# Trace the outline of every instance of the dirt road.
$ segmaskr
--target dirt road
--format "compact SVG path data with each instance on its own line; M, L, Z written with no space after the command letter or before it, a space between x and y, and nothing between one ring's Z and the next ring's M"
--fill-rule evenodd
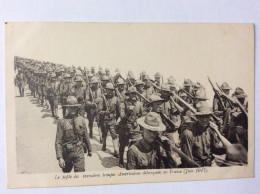
M54 173L61 172L56 158L55 149L55 143L57 120L51 117L51 111L39 103L38 103L36 98L32 97L29 90L25 90L25 97L20 97L19 94L18 88L16 88L15 109L16 107L16 141L17 163L17 173ZM91 141L93 152L92 158L85 155L86 170L119 169L118 164L118 159L113 156L113 147L110 135L107 140L107 151L105 152L101 151L102 146L99 142L99 138L96 124L93 130L94 136ZM58 116L62 118L62 110L59 104L59 111Z

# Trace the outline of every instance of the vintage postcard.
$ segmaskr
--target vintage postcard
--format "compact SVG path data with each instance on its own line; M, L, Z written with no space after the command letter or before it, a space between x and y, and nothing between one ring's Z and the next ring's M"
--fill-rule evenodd
M6 22L5 27L6 128L8 188L43 187L98 185L155 182L185 181L254 177L254 29L254 24L230 24L158 23L11 23Z

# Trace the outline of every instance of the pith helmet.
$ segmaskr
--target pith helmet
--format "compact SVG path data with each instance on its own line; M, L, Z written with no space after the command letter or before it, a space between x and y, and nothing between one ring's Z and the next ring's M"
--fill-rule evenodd
M208 98L206 96L206 91L204 89L200 89L196 91L194 98L200 100L208 100Z
M106 89L114 90L113 84L111 83L107 83L106 85Z
M231 90L232 88L225 82L221 85L221 89L226 90Z
M137 80L135 84L135 86L144 85L144 81L143 83L142 80Z
M149 99L150 101L147 105L147 106L151 106L153 104L151 103L158 102L162 102L162 104L165 100L161 98L158 94L154 94L152 95L151 95Z
M193 84L191 80L189 79L184 79L184 83L183 86L192 86Z
M232 96L236 97L237 98L246 98L247 96L244 92L244 90L242 88L238 87L235 89L235 91Z
M156 72L154 76L155 77L161 77L161 74L158 72Z
M124 94L127 95L134 93L135 95L136 93L136 88L133 86L132 86L130 87L129 87L128 91Z
M123 79L121 78L120 77L117 81L117 85L125 85L125 83Z
M104 81L109 81L109 77L105 75L101 77L101 80Z
M196 104L196 109L197 111L195 115L199 115L197 116L204 115L211 115L213 113L211 108L210 107L207 102L203 101L201 101Z
M168 84L162 84L161 86L161 90L167 92L171 92L170 87Z
M78 103L78 101L75 96L68 96L67 100L65 105L62 106L75 107L77 107L81 105L81 104Z
M91 78L90 83L93 84L98 83L98 78L95 76Z

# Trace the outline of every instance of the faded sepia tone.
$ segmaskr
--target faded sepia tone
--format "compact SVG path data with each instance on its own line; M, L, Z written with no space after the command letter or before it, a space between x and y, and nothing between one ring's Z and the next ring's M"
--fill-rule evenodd
M131 183L195 180L202 180L232 178L250 177L254 176L254 26L250 24L194 24L152 23L6 23L5 42L6 91L7 153L8 187L12 188L21 187L42 187L88 185ZM234 93L237 87L241 87L247 96L248 104L248 145L247 149L248 155L247 164L242 166L216 167L201 166L200 168L177 168L155 170L150 169L144 170L127 170L118 166L118 159L114 154L114 140L109 133L107 140L106 151L102 150L97 123L94 121L93 138L89 140L92 147L92 156L88 157L85 153L85 172L77 173L77 179L71 174L72 178L65 179L59 166L55 151L55 141L57 129L57 125L63 114L61 104L58 105L57 119L52 118L50 110L46 109L45 104L41 104L31 95L30 86L26 84L24 96L20 97L19 89L13 83L19 69L14 70L14 60L17 56L23 58L59 64L77 69L81 69L95 67L97 72L99 67L109 68L112 76L116 74L116 68L120 69L123 78L127 78L128 71L132 71L137 80L143 70L152 78L159 71L165 82L170 76L174 76L178 88L182 86L185 79L191 79L194 83L198 82L205 87L208 104L212 107L214 99L214 92L208 78L212 81L214 86L219 90L216 84L228 83ZM125 150L124 158L128 157ZM88 118L85 123L88 125ZM127 163L126 158L123 163Z

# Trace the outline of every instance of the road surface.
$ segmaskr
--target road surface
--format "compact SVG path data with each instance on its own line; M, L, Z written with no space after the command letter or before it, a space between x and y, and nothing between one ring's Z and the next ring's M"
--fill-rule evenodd
M51 111L39 103L38 103L36 98L32 97L29 90L25 90L25 97L20 97L18 88L16 87L15 107L16 109L16 141L17 163L17 173L57 173L62 172L57 162L55 151L55 142L57 126L57 120L51 117ZM93 139L90 139L93 151L92 157L88 157L85 153L85 167L86 171L91 170L120 169L118 166L118 159L113 156L113 147L112 140L110 136L107 139L107 151L105 152L101 151L102 146L99 142L99 137L96 125L94 124L93 134ZM62 110L59 104L59 109L58 116L62 119Z

